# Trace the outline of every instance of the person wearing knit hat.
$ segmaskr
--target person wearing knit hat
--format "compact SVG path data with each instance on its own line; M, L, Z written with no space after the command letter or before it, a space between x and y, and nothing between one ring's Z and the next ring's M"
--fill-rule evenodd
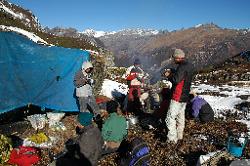
M167 137L169 142L177 143L178 140L182 140L183 138L183 134L185 126L185 110L187 103L189 100L189 95L192 79L193 79L194 71L193 65L186 60L184 51L180 49L175 49L174 53L172 57L174 58L174 61L178 66L174 73L172 74L171 81L172 81L171 98L170 104L168 109L165 121L168 129L168 133Z
M173 56L173 58L185 58L185 54L183 50L179 49L175 49Z

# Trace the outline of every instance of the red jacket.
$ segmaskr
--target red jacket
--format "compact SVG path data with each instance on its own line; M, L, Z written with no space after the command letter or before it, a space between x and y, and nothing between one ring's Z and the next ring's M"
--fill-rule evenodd
M173 85L172 90L172 99L178 102L187 102L189 98L189 94L192 80L193 78L194 72L193 65L187 62L188 61L183 61L185 62L180 63L176 70L177 71L173 74L172 81Z

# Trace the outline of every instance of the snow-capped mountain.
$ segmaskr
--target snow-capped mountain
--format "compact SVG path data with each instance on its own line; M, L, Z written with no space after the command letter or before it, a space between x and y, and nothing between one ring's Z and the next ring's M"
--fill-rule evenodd
M96 41L86 35L81 34L73 28L69 28L65 30L64 29L60 30L58 27L52 30L56 33L51 33L49 28L42 28L37 18L33 14L30 10L25 9L17 5L10 3L5 0L0 0L0 27L1 25L0 31L12 31L23 35L35 42L52 45L59 46L74 48L78 48L91 50L95 50L99 47L101 47Z
M22 8L17 5L10 3L9 2L4 0L0 0L0 11L1 11L10 17L12 17L15 21L16 19L21 20L21 21L24 25L29 27L32 28L40 29L40 24L37 18L37 17L34 16L31 11L27 10L26 10Z
M203 24L198 24L194 26L196 27L195 28L201 27Z
M109 35L117 33L114 31L110 32L100 31L96 31L92 29L87 29L82 32L79 32L88 36L92 36L96 38L100 38L98 37Z
M127 36L132 35L145 36L156 35L160 32L157 30L146 29L142 29L136 28L138 29L126 29L120 30L116 32L116 31L107 32L103 31L96 31L92 29L87 29L82 32L84 34L90 36L97 37L95 38L104 37L112 37L112 35L121 36Z

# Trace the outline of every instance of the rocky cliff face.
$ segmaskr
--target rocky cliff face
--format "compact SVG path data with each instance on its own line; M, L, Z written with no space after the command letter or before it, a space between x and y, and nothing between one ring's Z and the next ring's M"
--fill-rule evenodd
M14 4L12 4L4 0L0 0L0 16L3 17L8 17L14 20L18 20L22 22L21 23L28 27L32 29L36 29L40 30L41 28L40 24L38 20L32 13L30 10L26 10ZM1 24L4 23L4 19L1 19Z

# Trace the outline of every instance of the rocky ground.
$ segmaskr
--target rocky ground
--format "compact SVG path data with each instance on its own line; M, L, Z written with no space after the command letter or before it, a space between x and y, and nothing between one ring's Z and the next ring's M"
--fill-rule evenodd
M152 129L154 130L148 130L142 129L139 125L130 127L127 140L131 140L133 138L137 136L143 138L148 144L150 148L150 154L151 156L150 165L195 165L200 155L209 153L217 150L221 150L225 147L228 135L229 132L238 133L246 133L247 129L246 125L232 120L223 120L217 119L211 123L203 124L197 123L192 120L186 120L186 126L185 130L184 139L176 145L168 144L166 142L166 134L164 130ZM51 161L51 157L64 149L64 142L70 138L75 136L76 115L68 115L63 118L62 122L66 125L67 131L52 131L47 125L44 129L40 130L44 132L48 135L56 137L57 141L52 148L42 148L40 151L41 160L35 165L40 166L46 165ZM22 124L19 122L14 128L15 124L12 124L12 134L19 137L23 139L27 137L36 133L36 131L27 123ZM100 160L98 165L103 166L115 165L119 165L119 155L115 153L104 157ZM233 158L232 156L228 155L224 155L219 161L218 165L229 165ZM244 153L243 157L250 158L250 145L248 145Z
M183 165L191 166L196 165L199 156L202 155L219 150L225 151L228 136L232 134L236 135L242 133L246 134L248 131L247 125L236 121L243 119L248 120L242 111L232 111L224 109L221 113L222 117L217 119L213 122L205 124L201 124L189 119L186 119L186 125L184 135L184 139L175 145L166 143L166 133L165 129L153 129L149 130L143 129L138 125L133 126L129 128L127 141L128 141L137 136L143 138L148 144L150 148L150 165L154 166L167 165ZM41 148L40 151L41 160L35 166L42 166L47 165L51 162L54 155L60 153L64 148L64 144L68 139L76 136L75 128L76 124L76 115L72 114L68 114L61 120L67 129L64 131L54 131L47 126L39 132L44 132L46 135L55 137L57 141L51 148ZM0 126L0 133L11 137L16 144L21 142L20 138L24 139L38 132L31 127L31 124L26 120ZM221 156L211 160L206 164L215 165L228 165L236 158L227 153L226 153ZM116 153L104 157L99 161L98 165L102 166L119 165L120 156ZM244 94L237 96L246 102L236 105L235 109L240 110L246 109L250 110L249 94ZM231 94L224 94L219 92L225 89L219 89L219 91L204 91L199 94L204 95L208 95L212 97L226 97ZM250 87L248 82L236 82L231 82L231 85L239 87ZM247 144L246 149L244 150L242 158L250 158L250 144ZM228 91L233 91L229 89Z

